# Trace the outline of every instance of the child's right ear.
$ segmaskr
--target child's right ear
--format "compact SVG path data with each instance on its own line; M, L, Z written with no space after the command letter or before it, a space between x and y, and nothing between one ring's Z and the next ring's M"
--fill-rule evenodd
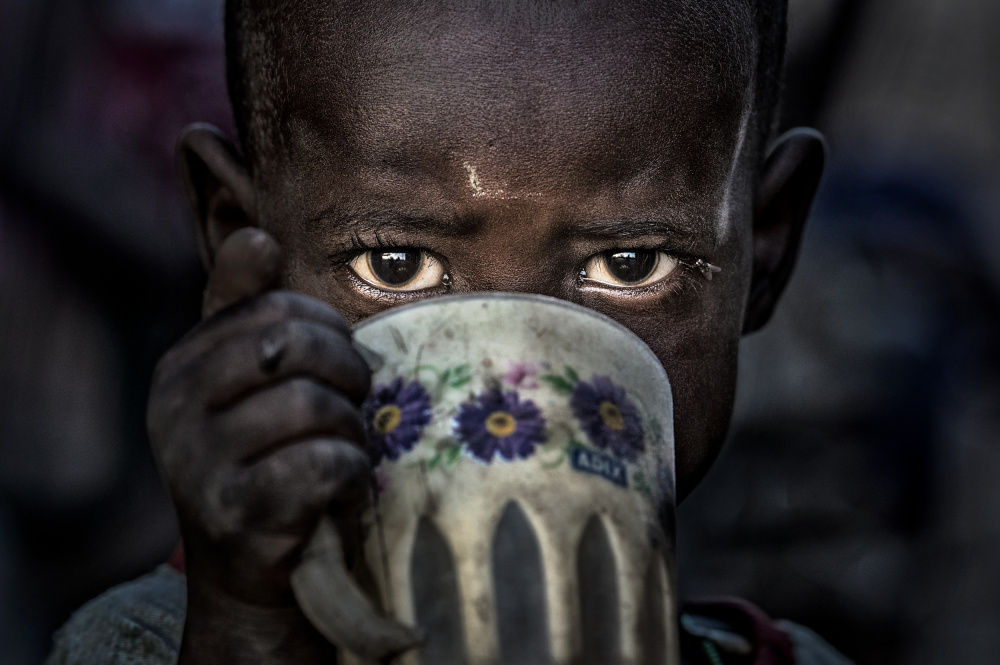
M201 259L207 271L212 271L218 249L229 235L242 228L258 226L255 193L250 175L239 153L217 128L206 124L196 124L184 129L178 144L177 157L181 176L196 219L196 231Z

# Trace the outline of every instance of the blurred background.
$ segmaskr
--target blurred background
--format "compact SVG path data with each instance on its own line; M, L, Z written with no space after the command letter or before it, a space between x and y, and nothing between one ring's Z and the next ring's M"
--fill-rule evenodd
M831 158L792 285L771 326L744 342L739 395L730 444L707 479L679 510L680 577L684 596L739 594L771 613L812 627L859 664L995 663L1000 652L1000 190L1000 4L989 0L792 0L783 124L819 126L830 140ZM143 416L150 374L158 356L197 319L203 278L173 162L174 138L189 121L208 120L232 135L223 71L221 0L0 0L0 663L38 663L47 651L51 634L80 604L114 584L133 578L166 559L178 540L173 513L147 449Z

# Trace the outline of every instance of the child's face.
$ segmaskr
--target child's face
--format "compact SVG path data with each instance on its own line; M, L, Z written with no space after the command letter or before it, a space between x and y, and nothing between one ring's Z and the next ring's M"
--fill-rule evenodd
M350 38L346 52L321 39L297 45L309 56L296 63L281 121L288 135L274 162L256 171L256 222L280 240L287 261L286 286L325 301L355 322L392 306L446 293L496 290L545 294L580 303L618 320L648 343L666 368L674 389L679 490L685 495L714 459L726 431L734 392L738 340L744 327L755 250L753 228L757 162L752 67L724 67L724 59L746 57L737 46L683 25L644 31L627 21L575 23L575 17L547 17L526 23L467 12L425 19L379 17L378 39ZM699 258L723 269L710 280L691 266ZM339 27L337 39L374 32L361 25Z

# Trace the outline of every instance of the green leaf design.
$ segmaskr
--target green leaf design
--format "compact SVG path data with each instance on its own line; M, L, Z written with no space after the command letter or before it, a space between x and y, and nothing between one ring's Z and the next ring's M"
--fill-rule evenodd
M571 394L573 390L573 384L563 377L558 375L549 374L541 376L541 379L558 392L565 395Z
M470 382L473 378L470 365L465 364L452 369L446 370L445 375L442 376L442 380L447 383L451 388L460 388Z
M428 371L435 375L436 378L440 375L436 366L423 364L424 365L419 365L414 369L416 375L422 372Z
M567 460L567 455L565 451L561 451L558 456L554 461L548 462L544 460L540 460L542 467L549 470L557 468L563 464Z
M442 461L444 457L443 453L439 452L428 462L427 467L428 470L432 470L439 466Z
M461 451L461 446L452 446L445 454L445 461L447 466L451 467L455 465L459 459Z
M567 365L565 368L565 374L569 379L571 383L575 384L579 382L580 378L577 372L572 367Z

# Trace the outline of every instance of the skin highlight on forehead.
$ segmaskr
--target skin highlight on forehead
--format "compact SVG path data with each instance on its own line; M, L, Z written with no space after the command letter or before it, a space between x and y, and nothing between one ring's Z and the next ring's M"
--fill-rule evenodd
M473 193L473 198L485 198L495 200L515 200L542 196L541 192L511 192L506 189L506 183L500 183L500 188L488 189L483 186L480 180L477 167L467 161L463 161L462 166L468 174L468 183L469 187Z
M738 187L742 186L749 190L754 183L746 182L748 174L752 172L749 168L740 168L747 166L747 160L748 156L745 151L747 147L747 139L751 123L751 104L748 98L753 93L748 89L746 95L736 142L729 165L728 174L725 181L720 209L716 219L716 232L720 238L726 238L736 231L736 225L732 223L733 202L737 195L735 191Z

